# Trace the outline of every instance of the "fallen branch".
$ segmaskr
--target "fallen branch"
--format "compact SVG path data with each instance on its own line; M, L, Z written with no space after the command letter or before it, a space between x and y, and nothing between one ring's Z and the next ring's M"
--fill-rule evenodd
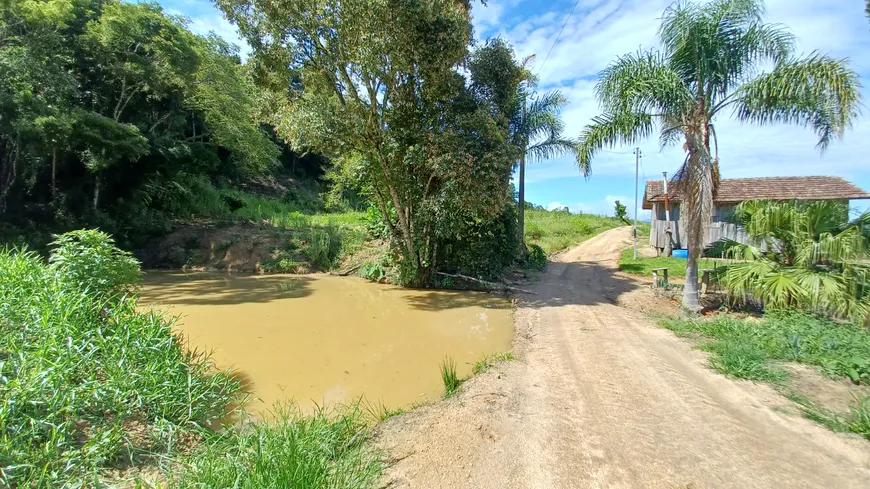
M338 272L332 272L331 275L338 276L347 276L361 268L361 265L357 265L355 266L350 268L344 271Z
M491 289L503 288L503 289L527 294L536 295L536 293L534 292L500 283L491 282L460 274L450 274L442 272L435 272L435 274L451 278L461 279L481 284L486 286Z

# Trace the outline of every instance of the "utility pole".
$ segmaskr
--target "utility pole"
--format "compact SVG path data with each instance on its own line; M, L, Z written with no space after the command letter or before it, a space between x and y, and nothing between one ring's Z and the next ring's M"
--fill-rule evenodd
M641 155L641 150L637 146L634 151L636 158L636 168L635 189L634 212L634 222L633 241L634 245L633 250L633 256L636 261L637 257L638 229L638 196L639 174L639 163Z

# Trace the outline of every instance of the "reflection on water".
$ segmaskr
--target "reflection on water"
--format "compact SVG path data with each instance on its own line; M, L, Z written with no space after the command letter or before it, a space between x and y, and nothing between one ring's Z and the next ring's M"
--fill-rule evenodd
M509 350L512 336L511 308L508 301L482 293L412 290L371 283L361 279L324 276L252 276L202 272L147 272L141 294L143 303L157 305L182 318L178 328L187 337L192 347L211 351L219 368L233 367L245 378L248 387L263 404L248 406L251 411L262 411L281 399L295 399L302 407L352 401L364 395L368 400L393 408L439 397L442 389L438 365L445 356L454 357L460 376L470 373L472 364L486 354Z

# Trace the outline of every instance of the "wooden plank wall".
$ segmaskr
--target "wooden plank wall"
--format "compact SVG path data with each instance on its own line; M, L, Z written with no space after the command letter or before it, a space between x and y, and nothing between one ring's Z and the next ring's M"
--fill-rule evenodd
M742 227L732 223L722 222L713 222L708 229L705 247L710 244L723 239L730 239L745 244L750 244L749 234ZM657 220L651 223L650 243L653 247L664 249L666 246L666 237L667 221ZM672 231L673 249L681 249L686 247L686 243L682 240L682 234L680 231L680 222L676 221L670 221L670 227Z
M656 220L651 223L650 245L662 249L666 248L666 238L667 240L666 230L669 222L672 233L673 249L679 249L683 247L681 245L679 224L678 221L672 221Z

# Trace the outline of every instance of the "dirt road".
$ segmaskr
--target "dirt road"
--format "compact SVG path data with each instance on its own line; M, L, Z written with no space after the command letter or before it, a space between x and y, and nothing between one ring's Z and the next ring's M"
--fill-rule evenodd
M833 432L781 409L789 403L766 386L732 381L708 369L705 356L666 330L655 327L641 314L615 305L618 298L640 288L639 282L614 274L619 251L630 244L630 228L618 228L602 234L561 255L534 289L537 294L522 300L517 309L515 350L519 358L470 380L458 396L391 419L380 425L376 439L395 458L384 479L385 487L398 488L735 488L768 487L870 488L870 442Z

